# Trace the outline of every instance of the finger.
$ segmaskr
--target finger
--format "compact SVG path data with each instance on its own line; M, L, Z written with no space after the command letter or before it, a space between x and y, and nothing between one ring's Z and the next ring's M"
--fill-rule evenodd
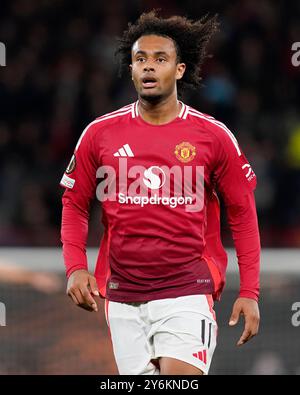
M79 289L73 289L72 292L73 294L76 298L78 302L78 305L81 306L84 302L84 301L81 294Z
M68 295L76 305L79 305L80 304L75 294L71 291L70 292L69 290Z
M97 304L96 303L93 297L92 297L90 292L86 286L85 288L81 289L80 290L84 303L89 306L93 310L97 312L98 310Z
M259 318L257 316L246 314L245 317L245 328L243 333L237 344L240 345L241 345L247 342L248 341L258 333L259 322Z
M68 292L68 295L73 302L77 305L79 304L77 299L75 295L71 292Z
M88 311L94 311L92 307L85 303L85 301L80 291L81 290L77 290L72 292L77 301L77 306L84 309Z
M241 308L236 305L235 306L234 304L233 309L231 316L229 320L229 325L232 326L236 325L238 323L240 314L241 312Z
M85 303L83 303L79 306L85 310L90 311L88 312L93 312L94 310L92 307Z
M91 276L89 278L89 282L91 293L95 296L99 296L99 292L97 283L95 277Z
M244 330L237 344L239 346L244 344L252 337L253 325L253 320L249 319L249 316L246 315L245 318L245 325Z
M239 346L243 345L244 344L251 339L254 335L252 335L252 333L249 329L245 329L237 344Z

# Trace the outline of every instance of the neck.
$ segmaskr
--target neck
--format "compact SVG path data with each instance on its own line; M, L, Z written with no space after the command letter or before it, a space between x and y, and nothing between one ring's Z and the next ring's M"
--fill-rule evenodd
M172 95L167 98L154 102L149 101L144 98L139 97L138 108L140 116L147 122L155 125L159 125L170 122L177 117L180 111L181 107L176 95Z

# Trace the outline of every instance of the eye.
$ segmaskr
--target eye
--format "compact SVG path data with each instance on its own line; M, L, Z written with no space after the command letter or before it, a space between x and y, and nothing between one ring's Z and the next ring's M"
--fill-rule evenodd
M140 57L136 59L137 62L141 62L145 60L145 58L141 57Z
M157 58L158 62L162 63L166 61L166 59L162 58L158 58L158 60Z

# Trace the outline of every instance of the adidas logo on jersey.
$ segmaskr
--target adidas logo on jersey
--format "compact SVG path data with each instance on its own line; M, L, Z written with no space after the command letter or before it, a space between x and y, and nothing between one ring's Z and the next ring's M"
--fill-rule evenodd
M130 144L126 144L116 152L114 154L115 157L134 157L134 155L129 145Z

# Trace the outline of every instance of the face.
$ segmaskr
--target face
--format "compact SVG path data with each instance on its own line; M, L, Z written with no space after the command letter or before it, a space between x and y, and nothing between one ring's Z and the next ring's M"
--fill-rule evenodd
M139 38L132 46L132 63L130 67L134 84L139 96L146 100L155 100L170 96L176 91L176 81L182 78L185 70L185 63L177 63L177 55L175 46L173 40L165 37L154 35L147 35Z

